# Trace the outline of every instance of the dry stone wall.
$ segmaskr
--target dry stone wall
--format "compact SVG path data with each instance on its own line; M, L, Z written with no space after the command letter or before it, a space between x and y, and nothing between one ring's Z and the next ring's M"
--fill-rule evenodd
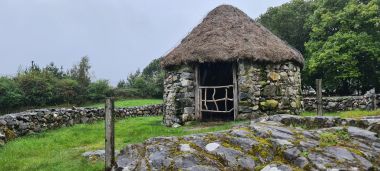
M239 113L238 118L248 118L257 117L263 114L279 114L284 113L299 114L302 108L301 89L300 67L290 62L279 64L266 64L266 65L244 61L239 63L238 68L239 99Z
M164 105L163 109L165 114L164 117L164 121L163 121L165 125L170 126L174 124L174 123L181 124L187 121L193 120L195 117L195 105L194 100L195 102L194 79L195 81L194 73L194 69L189 66L182 66L184 67L174 69L166 72L166 77L164 81L164 93L163 97L164 101Z
M45 109L31 110L20 113L9 114L0 116L0 145L4 144L5 142L20 136L57 128L71 126L75 124L84 123L90 123L95 121L104 119L104 109L92 108L81 108L67 109L63 108L61 109ZM162 115L162 105L160 104L158 105L150 105L135 107L123 108L119 108L115 109L115 114L117 118L121 118L137 116L143 116Z
M323 106L323 110L328 112L345 111L357 109L364 110L368 110L373 109L373 105L374 105L372 97L374 95L367 95L367 94L363 96L352 96L330 97L324 97L322 100ZM316 98L314 97L306 97L303 99L304 103L304 109L307 111L316 111L317 106L316 105ZM377 99L376 102L377 108L380 108L380 94L376 95L375 93Z

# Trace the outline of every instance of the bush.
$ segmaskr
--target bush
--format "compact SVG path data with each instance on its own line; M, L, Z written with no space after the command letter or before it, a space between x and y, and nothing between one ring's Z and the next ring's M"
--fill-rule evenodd
M79 83L75 80L70 79L66 78L67 79L58 80L56 84L56 94L58 94L60 101L58 102L72 104L77 104L77 98L80 92L80 87Z
M23 96L21 91L16 83L13 79L6 77L0 77L0 109L7 109L21 106L23 102Z
M109 85L108 81L106 80L98 80L98 81L91 83L90 84L88 88L88 99L92 101L99 101L104 99L108 96L113 96L112 89Z
M41 73L32 71L34 72L23 74L19 74L16 79L17 83L22 91L24 96L24 100L27 105L34 106L42 106L48 104L52 101L57 99L58 98L54 97L54 89L53 91L54 86L53 85L55 80Z

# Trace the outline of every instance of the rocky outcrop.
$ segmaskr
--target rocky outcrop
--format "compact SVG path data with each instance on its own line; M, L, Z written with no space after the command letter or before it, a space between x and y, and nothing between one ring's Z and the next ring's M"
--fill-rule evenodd
M291 127L284 124L287 117L284 116L263 118L252 122L250 126L239 126L230 130L212 133L191 135L182 137L163 137L151 138L140 144L133 144L129 145L122 150L118 156L116 170L233 170L261 170L265 171L272 170L325 170L329 169L352 170L372 170L380 169L380 140L377 133L357 127L332 125L328 128L306 129L299 127Z
M0 145L12 139L25 135L52 129L69 126L76 124L83 123L90 123L95 121L104 119L104 109L92 108L79 108L67 109L64 108L60 109L45 109L31 110L20 113L9 114L0 116ZM137 116L143 116L162 115L162 105L148 105L146 106L133 107L125 108L119 108L115 109L115 114L117 118L121 118Z
M284 114L282 115L276 115L264 117L258 119L255 121L272 121L279 122L285 125L290 126L296 126L306 128L308 129L325 128L341 126L349 126L356 127L368 130L376 133L380 136L380 116L374 116L366 117L358 119L346 118L346 119L338 117L330 116L314 116L306 117L291 115Z

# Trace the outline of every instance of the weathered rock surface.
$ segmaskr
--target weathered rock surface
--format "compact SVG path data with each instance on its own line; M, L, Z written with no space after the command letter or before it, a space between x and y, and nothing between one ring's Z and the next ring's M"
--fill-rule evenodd
M322 124L323 128L303 129L299 127L291 127L281 123L290 118L284 116L274 116L270 118L263 118L252 123L248 126L239 126L230 130L212 133L191 135L182 137L162 137L152 138L140 144L129 145L123 149L118 157L116 170L262 170L266 171L273 170L323 170L333 169L344 170L372 170L380 169L380 139L377 133L357 127L343 127L333 123L330 128ZM320 118L313 118L318 121L325 120ZM293 121L298 120L293 118Z
M347 130L354 136L361 136L372 137L376 134L380 135L380 116L376 116L368 117L357 119L351 119L349 118L345 119L338 117L328 116L306 117L299 116L295 115L281 114L283 115L276 115L258 118L252 122L263 121L272 121L279 122L285 125L299 126L307 128L326 128L340 126L353 126ZM352 128L354 127L362 128L363 129Z

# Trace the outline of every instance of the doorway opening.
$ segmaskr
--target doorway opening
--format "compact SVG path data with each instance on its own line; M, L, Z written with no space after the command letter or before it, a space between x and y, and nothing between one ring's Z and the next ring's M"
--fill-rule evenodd
M199 76L200 110L202 117L202 121L219 121L234 120L234 94L233 67L231 63L204 63L199 66Z

